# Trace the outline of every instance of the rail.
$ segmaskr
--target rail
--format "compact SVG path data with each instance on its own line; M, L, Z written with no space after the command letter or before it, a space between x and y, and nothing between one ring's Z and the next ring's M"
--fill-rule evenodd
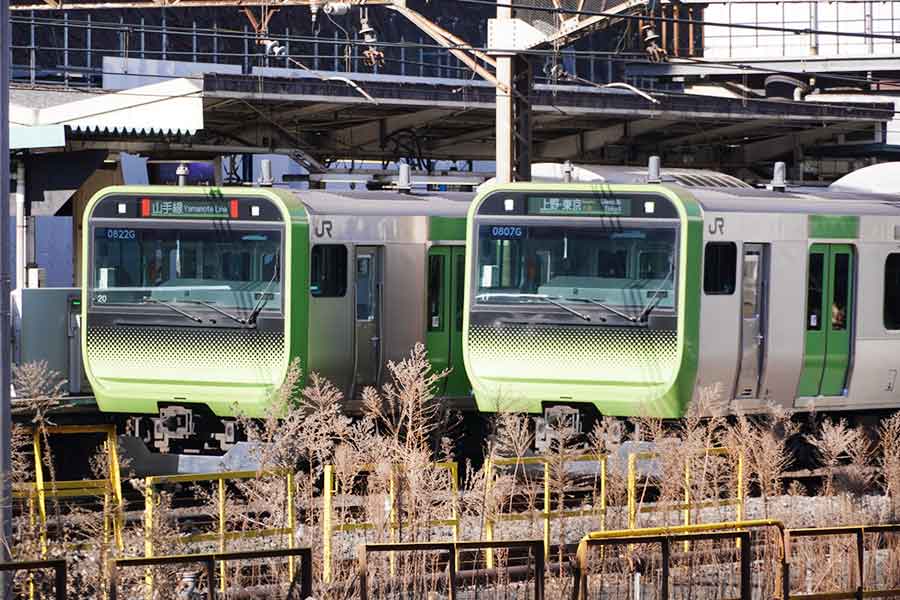
M216 599L215 572L215 563L223 564L232 561L244 561L256 559L288 557L289 561L296 557L300 557L301 566L298 574L292 573L289 576L292 588L295 582L295 577L299 574L299 597L305 599L312 595L312 552L310 547L247 551L207 553L136 558L127 558L113 559L110 563L109 600L118 600L118 570L122 568L162 566L167 565L203 563L207 574L207 600Z
M368 600L368 555L372 553L387 552L391 553L404 552L443 551L447 553L447 594L449 600L454 600L457 596L457 580L459 576L459 552L467 550L488 550L485 556L491 556L494 549L512 549L521 548L528 549L534 558L534 600L544 600L544 586L545 564L542 540L521 540L517 541L481 541L459 542L418 542L396 543L367 543L358 545L358 571L360 600Z
M740 553L740 600L751 600L751 540L749 531L717 531L711 532L668 534L613 536L583 540L578 549L573 585L572 600L587 600L588 572L588 551L590 547L599 546L635 544L661 544L661 568L659 598L669 599L669 588L671 549L671 543L681 541L687 543L694 541L732 539L737 540Z
M65 559L52 559L50 560L22 561L0 562L0 572L33 571L53 568L54 572L54 590L56 600L66 600L67 593L66 589L67 569L67 564ZM33 597L33 588L30 595Z
M785 575L788 582L788 586L785 597L789 600L833 600L854 599L862 600L866 598L900 596L900 588L874 590L865 588L865 560L866 556L865 541L865 534L890 533L900 533L900 524L885 524L883 525L853 526L844 526L824 528L812 528L792 529L786 530L784 536L788 570ZM789 584L791 545L791 538L811 537L848 536L852 534L855 538L856 553L855 560L856 573L851 573L851 580L855 575L856 583L856 589L852 591L820 592L814 593L794 593L790 591Z
M324 469L322 526L323 530L323 582L331 583L333 555L333 537L335 532L344 532L375 529L380 526L371 522L362 522L334 524L334 499L337 491L334 465L326 465ZM458 464L453 461L433 463L434 468L447 470L450 478L451 510L451 518L429 520L424 524L430 527L450 527L452 531L452 538L454 542L458 541L460 524L457 502L458 496ZM396 534L403 524L399 515L401 511L398 500L399 496L396 465L392 465L389 483L388 497L389 509L388 524L391 543L396 542ZM361 471L374 471L374 465L361 465ZM393 553L390 559L392 576L395 571L395 559Z
M286 536L289 549L294 547L296 518L294 512L294 473L289 470L282 471L242 471L195 475L152 476L145 479L144 539L145 557L154 557L154 520L155 508L159 501L154 491L155 487L163 484L182 483L216 482L217 527L215 533L196 534L180 537L181 542L189 542L218 541L220 554L226 552L227 542L231 540L263 537ZM244 531L227 531L226 526L227 521L225 504L226 494L226 480L235 480L259 479L265 477L284 477L287 526L280 528L272 528ZM226 586L225 562L220 562L220 583L223 594ZM293 578L293 556L288 557L289 574ZM148 572L148 588L151 577Z

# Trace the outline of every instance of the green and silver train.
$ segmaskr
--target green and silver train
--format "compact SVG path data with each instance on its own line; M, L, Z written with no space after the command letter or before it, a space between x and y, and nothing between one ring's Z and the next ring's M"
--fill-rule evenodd
M226 451L238 438L234 416L263 417L296 358L305 372L318 371L344 392L348 412L356 412L362 388L386 381L385 362L402 359L416 342L425 342L435 369L452 369L437 393L445 405L487 413L512 410L542 415L555 406L613 416L679 417L704 397L747 413L776 403L790 409L858 411L900 407L900 201L893 197L818 191L779 192L754 189L723 177L677 176L657 185L623 174L595 184L528 183L494 186L477 193L435 193L294 191L264 188L112 187L92 198L84 215L82 349L85 370L99 406L159 451Z
M853 411L896 410L900 405L897 375L900 370L900 198L815 190L778 192L740 186L709 187L669 184L514 184L484 191L471 205L467 225L468 252L464 359L480 411L513 410L542 413L554 405L576 407L607 415L679 418L695 403L751 413L773 404L794 410Z
M251 417L262 417L296 358L305 374L316 370L343 391L352 412L363 387L384 381L386 361L402 359L416 342L425 341L435 367L453 369L438 391L449 404L472 398L462 363L462 343L465 216L472 194L367 192L336 194L323 191L295 192L271 188L110 187L91 199L84 214L82 349L84 367L101 412L117 414L128 430L159 451L226 451L238 438L233 418L239 413Z

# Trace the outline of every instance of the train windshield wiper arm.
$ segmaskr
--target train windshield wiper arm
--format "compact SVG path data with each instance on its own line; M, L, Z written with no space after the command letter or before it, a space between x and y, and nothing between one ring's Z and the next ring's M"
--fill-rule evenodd
M202 305L240 324L247 324L247 320L217 307L211 302L188 299L180 302Z
M493 298L517 298L532 299L542 301L558 307L586 321L591 321L590 316L584 314L568 306L557 297L540 294L526 294L504 293L487 293L485 294L479 294L476 298L487 300Z
M149 297L144 297L141 303L157 304L165 307L197 323L202 323L202 320L194 315L180 309L168 302Z
M271 293L271 289L279 274L278 263L278 255L276 255L276 262L272 276L247 319L246 323L251 326L256 326L257 319L269 301L273 296Z
M607 304L592 298L582 298L566 297L565 300L570 301L578 301L587 302L598 306L610 312L631 322L637 322L638 318L635 316L619 310Z
M638 316L638 322L644 322L652 311L656 308L663 298L662 292L664 292L663 286L674 276L674 269L670 269L663 283L654 292L651 299Z

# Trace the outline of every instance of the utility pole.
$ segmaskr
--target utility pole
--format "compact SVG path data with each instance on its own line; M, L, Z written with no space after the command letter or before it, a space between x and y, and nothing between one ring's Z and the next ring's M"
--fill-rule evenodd
M531 130L530 107L528 100L532 85L532 76L530 64L525 57L517 53L516 28L521 24L514 19L513 10L510 6L497 4L497 17L491 25L491 41L492 53L496 60L496 179L499 184L514 181L528 181L531 177Z
M11 63L10 44L10 17L8 0L0 0L0 479L0 523L2 527L2 539L0 543L0 560L6 561L10 559L9 551L12 535L11 518L12 514L11 497L11 372L10 248L9 211L10 197L9 98L9 79ZM0 595L4 598L10 597L10 583L12 579L6 572L0 579Z

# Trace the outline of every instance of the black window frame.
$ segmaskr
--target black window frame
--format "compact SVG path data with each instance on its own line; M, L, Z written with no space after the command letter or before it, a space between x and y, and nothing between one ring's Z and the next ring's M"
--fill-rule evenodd
M445 258L444 254L430 254L428 258L428 268L426 297L426 309L428 322L426 331L433 332L444 332L445 315L444 296L444 280ZM437 317L437 326L433 323Z
M892 331L896 331L900 330L900 253L896 252L887 255L885 261L884 274L883 319L883 324L886 330ZM889 268L893 266L895 270L893 282L889 279L890 272ZM896 262L896 267L890 264L892 260ZM893 299L888 295L893 290ZM889 316L893 316L893 320L889 322ZM890 309L893 309L893 314L889 315Z
M310 277L309 288L311 296L315 298L341 298L346 296L348 286L349 252L345 244L316 244L311 248L310 257ZM328 260L325 269L329 269L332 275L327 286L321 285L322 260ZM335 252L337 257L333 256Z
M705 295L712 296L732 296L737 290L737 269L738 251L737 244L732 241L706 242L704 249L703 272L703 290ZM722 276L721 268L725 263L720 255L716 256L715 265L711 266L710 249L724 249L729 248L733 255L730 261L730 282L730 290L724 284L729 281L727 277ZM716 268L717 277L713 280L711 268ZM716 286L710 285L717 282Z

